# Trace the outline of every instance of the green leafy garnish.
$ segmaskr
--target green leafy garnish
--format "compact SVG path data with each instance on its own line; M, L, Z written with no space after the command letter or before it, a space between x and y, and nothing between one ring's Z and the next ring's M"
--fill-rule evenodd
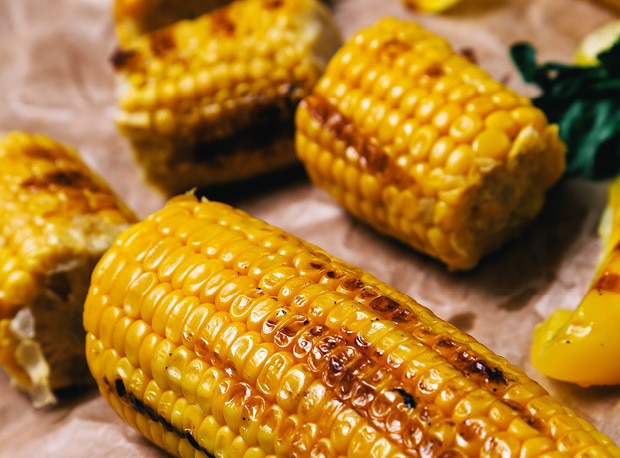
M620 39L610 48L597 55L600 65L592 66L581 66L552 62L540 64L536 63L536 49L528 43L516 43L510 49L511 57L525 82L536 85L541 91L539 96L532 98L533 103L546 114L550 122L558 124L560 136L567 146L567 164L565 176L580 176L588 179L599 180L610 178L620 174Z

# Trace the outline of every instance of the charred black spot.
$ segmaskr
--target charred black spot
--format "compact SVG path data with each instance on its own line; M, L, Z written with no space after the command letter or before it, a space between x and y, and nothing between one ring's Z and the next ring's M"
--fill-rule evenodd
M498 368L491 367L483 361L478 360L471 364L468 369L473 373L480 374L484 375L487 381L494 383L507 383L507 380L502 370Z
M127 395L126 389L124 383L121 379L116 379L115 382L115 388L116 392L119 397L123 398Z
M313 261L309 263L310 267L311 267L318 270L322 269L324 266L323 264L318 262Z
M138 55L136 51L131 49L125 50L119 48L114 51L110 57L110 62L114 70L118 71L123 69L129 66L131 61Z
M403 398L403 401L406 407L411 409L415 408L417 404L413 395L409 393L405 390L401 388L398 388L394 390L399 393Z
M128 399L132 406L135 411L141 414L145 414L145 407L144 403L139 400L133 393L128 393Z

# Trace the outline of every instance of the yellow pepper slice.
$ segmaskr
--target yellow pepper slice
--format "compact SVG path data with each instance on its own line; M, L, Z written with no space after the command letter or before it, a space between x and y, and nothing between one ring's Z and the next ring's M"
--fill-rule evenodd
M548 376L556 379L575 383L582 386L620 384L620 176L610 184L608 202L600 227L600 233L604 246L594 279L588 291L575 311L558 309L534 329L531 351L532 363L537 370Z

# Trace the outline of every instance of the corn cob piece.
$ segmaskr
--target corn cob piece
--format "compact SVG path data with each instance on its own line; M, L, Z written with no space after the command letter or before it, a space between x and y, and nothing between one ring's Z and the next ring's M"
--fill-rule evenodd
M433 14L441 13L451 8L460 3L460 0L402 0L403 3L407 8L424 13L435 13Z
M442 261L452 270L471 269L483 257L520 232L541 210L547 191L563 173L565 148L558 136L557 126L548 124L545 115L525 98L491 78L489 74L463 56L454 53L447 41L415 23L387 17L357 33L338 51L310 95L303 99L296 114L296 151L314 183L325 189L350 212L376 229Z
M126 44L136 37L146 34L184 19L192 19L231 2L233 0L114 0L113 15L116 35L119 43Z
M126 135L150 182L168 194L250 178L297 163L293 143L294 111L300 99L309 92L324 69L327 61L341 42L340 34L327 7L316 0L239 0L192 21L183 21L139 38L117 52L113 59L118 77L118 112L115 120L121 132Z
M94 271L84 315L88 364L101 392L118 415L160 447L177 456L260 457L319 456L323 457L488 456L620 456L620 450L613 442L552 397L525 373L408 297L366 273L285 232L232 207L188 194L172 198L165 207L120 235Z
M12 383L30 394L34 405L38 407L56 402L53 389L93 383L87 367L82 344L85 334L82 324L83 305L93 267L115 236L136 219L101 180L90 171L74 150L47 137L19 132L12 132L0 138L0 285L0 363L11 377Z
M599 230L603 244L596 273L588 290L575 310L556 309L546 320L536 326L533 335L531 354L533 365L544 374L550 377L584 386L599 385L620 385L620 334L617 327L620 322L620 176L610 184L608 201Z

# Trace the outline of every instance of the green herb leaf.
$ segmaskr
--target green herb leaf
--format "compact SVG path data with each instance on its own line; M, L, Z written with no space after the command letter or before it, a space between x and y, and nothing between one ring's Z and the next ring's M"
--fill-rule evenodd
M540 64L536 61L536 49L528 43L516 43L510 49L511 57L525 82L535 85L542 91L539 96L532 98L534 104L545 112L550 122L558 124L560 137L567 145L567 164L565 176L579 176L594 180L605 179L620 175L620 39L612 47L597 56L601 64L596 66L581 66L552 62Z

